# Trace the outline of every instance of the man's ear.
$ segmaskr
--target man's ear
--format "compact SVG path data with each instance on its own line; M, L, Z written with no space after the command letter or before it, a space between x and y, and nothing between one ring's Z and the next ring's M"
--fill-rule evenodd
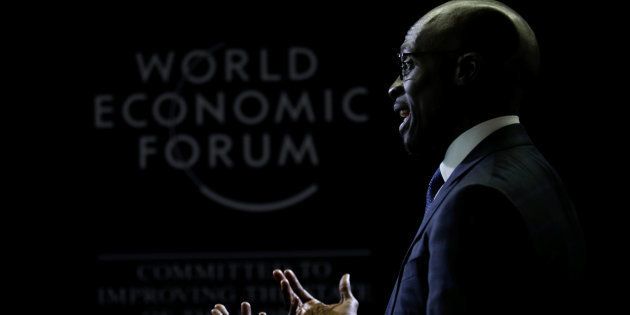
M460 86L467 85L476 80L479 76L482 64L482 58L479 54L474 52L470 52L459 56L457 62L455 73L455 81L456 85Z

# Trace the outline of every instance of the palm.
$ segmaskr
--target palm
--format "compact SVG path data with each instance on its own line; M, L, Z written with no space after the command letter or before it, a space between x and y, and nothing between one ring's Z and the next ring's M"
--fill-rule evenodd
M358 305L350 300L345 301L341 303L331 304L325 304L321 302L316 300L312 300L302 305L297 307L297 315L316 315L331 314L335 315L356 314Z
M325 304L314 298L302 287L294 273L288 270L283 273L279 270L274 270L274 277L280 282L281 290L290 306L289 315L356 315L358 308L358 302L352 294L350 287L349 273L343 276L339 284L339 288L341 299L339 303L333 304Z

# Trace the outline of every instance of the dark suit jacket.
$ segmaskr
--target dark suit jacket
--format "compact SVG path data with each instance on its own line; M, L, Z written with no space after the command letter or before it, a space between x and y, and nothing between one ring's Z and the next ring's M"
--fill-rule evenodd
M567 314L573 310L568 309L580 281L584 262L583 239L573 207L558 176L541 154L533 145L522 125L516 123L497 130L480 143L453 172L426 213L408 251L388 304L386 314Z

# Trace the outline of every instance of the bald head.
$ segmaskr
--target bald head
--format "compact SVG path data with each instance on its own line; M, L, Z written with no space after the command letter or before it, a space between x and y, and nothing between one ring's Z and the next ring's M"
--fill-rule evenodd
M401 48L401 74L389 89L389 94L395 101L394 109L404 118L399 128L407 150L413 154L425 152L424 148L432 146L440 153L459 134L479 123L495 117L517 114L538 71L539 63L538 45L532 30L522 17L506 6L496 1L462 0L448 2L430 11L411 27Z
M494 1L468 0L457 0L448 2L435 8L425 15L415 24L410 29L401 48L403 52L411 52L452 51L464 53L473 52L480 54L487 64L500 71L501 80L508 80L513 83L525 84L537 74L539 66L539 54L537 42L534 33L523 18L504 4Z

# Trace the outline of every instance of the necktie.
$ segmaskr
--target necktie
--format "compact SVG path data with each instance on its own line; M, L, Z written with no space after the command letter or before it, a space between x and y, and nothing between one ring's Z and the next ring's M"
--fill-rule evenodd
M439 168L438 168L432 177L429 183L427 191L426 200L425 213L429 208L434 200L435 196L440 188L444 183L444 181L441 173Z

